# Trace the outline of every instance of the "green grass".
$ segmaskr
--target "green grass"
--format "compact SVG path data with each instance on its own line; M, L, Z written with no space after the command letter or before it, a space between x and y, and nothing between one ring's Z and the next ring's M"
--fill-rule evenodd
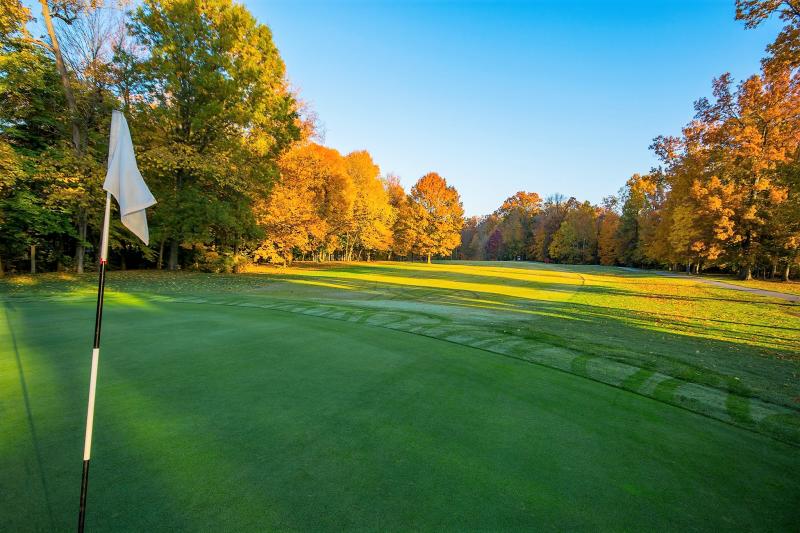
M423 530L504 529L638 531L643 530L797 530L800 523L800 463L798 401L800 306L696 283L595 267L561 267L515 263L426 265L383 263L272 270L237 276L120 272L109 274L87 524L93 530ZM94 276L47 275L6 279L0 286L4 316L0 317L0 530L66 530L75 526L94 301Z

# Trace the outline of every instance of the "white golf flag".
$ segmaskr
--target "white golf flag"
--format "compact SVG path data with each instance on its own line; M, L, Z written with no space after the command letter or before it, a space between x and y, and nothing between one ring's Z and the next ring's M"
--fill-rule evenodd
M119 204L122 223L146 244L150 243L145 209L157 202L145 183L137 166L129 129L124 115L118 111L113 111L111 124L108 169L103 188L114 196Z

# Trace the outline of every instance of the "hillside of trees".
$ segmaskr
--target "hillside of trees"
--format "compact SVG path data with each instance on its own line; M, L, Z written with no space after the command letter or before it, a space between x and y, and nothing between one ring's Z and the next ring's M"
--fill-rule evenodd
M384 175L366 150L345 154L319 143L314 114L291 87L270 30L233 0L144 0L128 12L99 0L42 0L40 13L33 13L18 0L6 0L0 7L0 273L5 272L82 271L96 267L111 109L121 109L129 121L141 172L159 203L148 211L152 244L144 246L113 220L110 263L114 267L235 271L247 263L289 264L293 261L459 258L524 260L700 270L712 268L735 272L745 279L753 275L794 277L800 260L800 2L796 0L737 0L737 17L749 29L772 17L780 17L784 27L769 47L760 73L736 84L727 73L712 81L712 98L695 102L695 118L678 137L658 136L651 145L662 166L631 177L619 193L596 205L559 195L542 198L534 192L517 192L489 216L465 218L457 190L436 172L427 173L407 192L395 175Z

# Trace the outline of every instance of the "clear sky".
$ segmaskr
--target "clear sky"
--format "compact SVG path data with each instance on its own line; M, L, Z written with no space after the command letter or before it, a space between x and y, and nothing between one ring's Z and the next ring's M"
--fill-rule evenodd
M245 2L259 20L270 25L287 66L290 80L318 114L325 131L325 144L346 153L360 148L369 150L383 171L397 173L407 189L427 171L437 171L460 191L467 215L487 214L517 190L535 191L544 196L556 192L596 202L618 190L632 173L646 171L657 162L647 146L657 134L676 134L693 117L692 101L710 94L711 78L729 70L737 80L757 72L765 46L777 34L778 21L753 31L734 20L734 0L679 0L478 2L249 0Z

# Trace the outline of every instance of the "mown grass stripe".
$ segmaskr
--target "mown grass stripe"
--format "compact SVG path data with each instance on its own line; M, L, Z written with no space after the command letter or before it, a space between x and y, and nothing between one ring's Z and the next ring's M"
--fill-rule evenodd
M654 372L650 370L642 368L629 376L622 382L621 386L626 389L633 391L638 391L641 386L650 378L654 375Z

